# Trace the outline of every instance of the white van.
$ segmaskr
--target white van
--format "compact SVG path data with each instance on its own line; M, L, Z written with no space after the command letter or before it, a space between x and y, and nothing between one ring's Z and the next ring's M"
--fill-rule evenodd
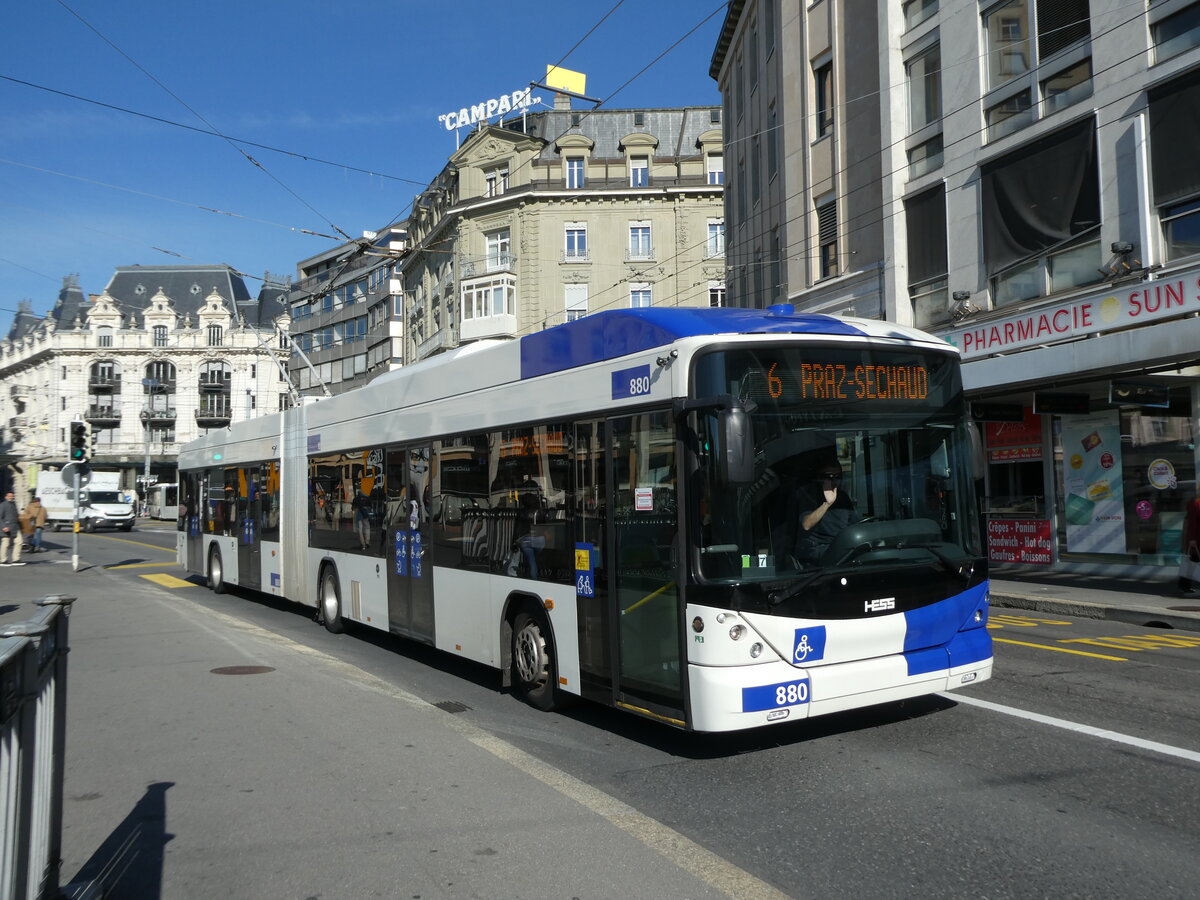
M135 511L131 496L119 489L120 472L93 472L90 482L82 488L79 515L82 529L90 533L101 527L111 527L130 532L135 522ZM47 512L47 526L52 526L56 532L73 523L75 516L75 503L71 495L73 485L64 482L61 472L43 472L38 475L36 492Z

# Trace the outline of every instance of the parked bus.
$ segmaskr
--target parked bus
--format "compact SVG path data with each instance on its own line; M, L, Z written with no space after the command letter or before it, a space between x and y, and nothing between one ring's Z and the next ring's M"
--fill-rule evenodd
M176 520L178 516L178 489L175 483L155 484L146 492L145 515L150 518L157 519L169 519Z
M219 592L232 584L277 595L317 609L317 620L336 633L349 622L402 635L501 670L502 681L540 709L580 697L688 729L707 733L748 728L963 687L991 676L988 585L974 492L979 459L963 396L958 351L941 340L891 323L800 314L785 306L768 309L642 309L604 312L512 341L479 341L378 377L360 389L236 425L189 442L180 453L179 561ZM820 506L824 526L809 522Z

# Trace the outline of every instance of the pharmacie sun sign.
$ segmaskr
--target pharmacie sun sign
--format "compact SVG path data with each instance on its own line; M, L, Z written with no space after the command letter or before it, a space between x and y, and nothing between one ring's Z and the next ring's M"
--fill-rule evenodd
M531 87L494 98L438 116L438 120L443 123L447 131L474 125L482 121L521 110L540 102L540 98L533 98Z

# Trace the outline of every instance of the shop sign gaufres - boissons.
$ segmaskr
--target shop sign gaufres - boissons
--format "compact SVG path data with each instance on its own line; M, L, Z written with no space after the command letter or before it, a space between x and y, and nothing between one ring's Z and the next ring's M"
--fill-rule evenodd
M1110 290L1069 301L1023 312L1018 315L955 330L944 338L960 350L964 360L1102 332L1120 329L1200 311L1200 272L1192 271L1185 275L1175 276L1124 287L1115 292Z

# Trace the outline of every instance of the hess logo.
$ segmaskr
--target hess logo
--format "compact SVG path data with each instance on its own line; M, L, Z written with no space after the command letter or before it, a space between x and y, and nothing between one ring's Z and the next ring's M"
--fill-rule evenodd
M895 598L881 598L864 602L864 612L877 612L893 610L895 607Z

